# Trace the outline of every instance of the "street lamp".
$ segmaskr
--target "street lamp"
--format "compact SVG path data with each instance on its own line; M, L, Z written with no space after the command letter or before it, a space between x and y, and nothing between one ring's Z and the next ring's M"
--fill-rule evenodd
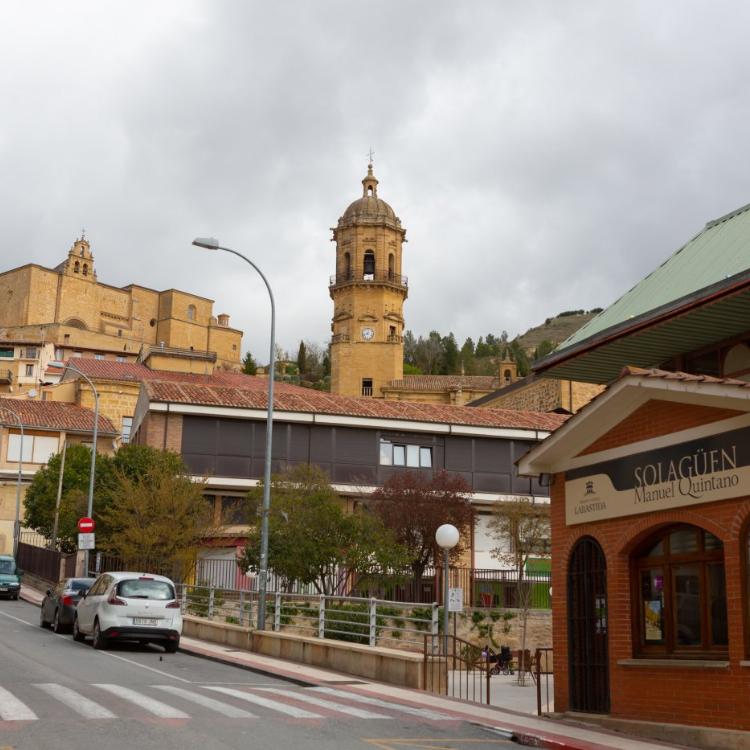
M271 472L272 458L272 444L275 356L275 303L271 287L266 277L255 263L242 254L232 249L221 246L215 238L197 238L191 243L195 246L210 250L221 250L232 254L244 260L260 275L268 291L271 307L270 347L268 381L268 400L267 411L266 444L264 462L264 478L261 523L261 543L259 573L259 599L257 625L259 630L265 630L268 557Z
M13 553L14 559L17 555L19 541L20 539L20 501L22 474L23 452L24 432L22 422L18 414L6 407L0 407L0 411L6 414L11 414L15 419L20 431L20 439L18 469L16 488L16 499L15 516L13 536Z
M93 510L93 500L95 477L98 430L99 400L98 391L89 377L79 369L72 365L68 361L65 366L85 379L92 389L94 395L95 401L92 449L88 496L87 513L87 517L92 518ZM85 549L85 564L84 575L89 576L89 559L90 551Z
M448 640L449 618L448 604L449 594L449 551L456 546L459 540L459 531L453 524L443 524L436 530L435 539L437 543L444 551L444 590L443 594L444 616L444 650L446 658L448 657Z

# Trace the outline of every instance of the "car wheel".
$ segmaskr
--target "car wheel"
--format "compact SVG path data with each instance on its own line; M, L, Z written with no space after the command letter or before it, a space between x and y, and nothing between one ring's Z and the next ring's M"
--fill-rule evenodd
M74 620L73 629L73 639L78 642L85 642L85 635L80 631L77 616Z
M56 609L55 612L52 624L52 629L56 634L60 634L64 632L64 626L60 623L59 616L59 609Z
M173 654L177 652L179 647L179 641L169 641L164 644L165 652L169 654Z
M101 632L98 620L97 619L94 623L92 638L92 644L95 649L99 650L103 649L107 647L108 643L107 639L101 634Z
M40 609L40 614L39 623L40 627L45 628L45 629L49 627L49 622L45 620L44 613L44 607L43 603Z

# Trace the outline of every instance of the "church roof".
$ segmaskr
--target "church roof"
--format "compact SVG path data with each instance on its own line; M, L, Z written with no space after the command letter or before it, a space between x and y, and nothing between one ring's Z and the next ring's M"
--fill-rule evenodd
M377 186L378 182L373 173L373 166L370 162L368 166L368 173L362 181L363 185L363 196L350 204L338 222L339 227L357 224L385 224L397 229L401 229L401 224L392 207L388 203L377 196Z
M384 390L399 390L425 392L440 392L458 390L474 390L491 391L500 388L500 382L496 376L437 375L407 375L400 379L391 380L384 386Z

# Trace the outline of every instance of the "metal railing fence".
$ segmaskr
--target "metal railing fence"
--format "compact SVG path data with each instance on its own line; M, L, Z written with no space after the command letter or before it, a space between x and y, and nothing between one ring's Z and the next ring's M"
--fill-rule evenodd
M266 609L273 631L297 632L307 636L353 642L372 646L385 645L421 651L424 634L435 636L439 633L438 605L432 602L429 606L370 598L299 594L277 591L268 593ZM256 591L189 584L180 584L177 589L183 613L220 622L255 627L257 623L258 595Z

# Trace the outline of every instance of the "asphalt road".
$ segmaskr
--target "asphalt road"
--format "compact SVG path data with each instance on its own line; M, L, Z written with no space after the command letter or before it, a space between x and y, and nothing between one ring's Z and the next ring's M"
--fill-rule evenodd
M321 687L307 686L181 653L166 655L160 648L122 644L106 651L94 651L91 645L75 643L70 635L60 636L39 627L39 608L25 602L0 600L0 750L89 750L220 750L257 748L287 750L358 749L403 750L414 747L447 750L483 750L518 747L482 728L440 713L391 701L364 702L344 685Z

